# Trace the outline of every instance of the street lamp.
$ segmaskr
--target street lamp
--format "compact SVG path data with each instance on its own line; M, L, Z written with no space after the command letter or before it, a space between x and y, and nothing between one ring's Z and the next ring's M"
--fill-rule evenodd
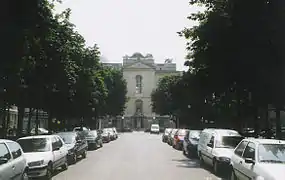
M191 107L191 105L186 106L188 107L189 110Z

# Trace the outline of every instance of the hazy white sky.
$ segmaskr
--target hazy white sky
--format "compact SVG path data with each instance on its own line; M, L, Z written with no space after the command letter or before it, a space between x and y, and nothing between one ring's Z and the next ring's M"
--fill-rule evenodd
M185 28L193 26L194 22L189 21L186 17L192 13L202 9L197 7L189 6L188 0L63 0L63 3L56 6L56 12L60 12L67 8L71 8L72 12L71 18L71 22L75 24L78 31L85 38L87 45L91 46L96 43L99 47L102 54L109 62L122 62L123 55L131 55L135 52L140 52L143 54L149 53L153 54L156 62L163 62L167 58L173 58L177 65L177 70L185 70L184 64L186 52L185 47L186 41L175 33Z

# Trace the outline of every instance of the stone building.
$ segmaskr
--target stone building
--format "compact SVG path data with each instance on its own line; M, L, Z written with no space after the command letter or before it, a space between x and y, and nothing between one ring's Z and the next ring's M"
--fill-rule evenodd
M104 63L104 66L112 67L116 68L121 67L124 77L127 82L127 86L128 94L127 92L128 101L126 105L126 109L124 113L124 116L119 118L116 125L118 127L128 127L136 129L142 129L149 128L150 124L155 123L159 123L163 127L167 127L171 126L169 117L165 116L164 117L156 115L152 110L151 101L151 95L152 91L156 88L160 78L170 75L177 75L183 73L176 70L176 65L171 59L167 59L164 63L156 63L152 55L147 53L144 57L141 53L135 53L130 56L127 55L123 57L123 63Z

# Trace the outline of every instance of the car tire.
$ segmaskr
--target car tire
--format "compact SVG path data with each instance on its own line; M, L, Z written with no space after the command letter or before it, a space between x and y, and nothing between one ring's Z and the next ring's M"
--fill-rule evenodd
M66 157L65 163L61 166L62 170L67 170L68 168L68 162Z
M87 156L87 150L85 149L82 154L82 158L85 159Z
M51 164L50 162L47 168L46 174L44 178L46 180L51 180L53 175L53 169Z
M216 175L220 175L220 169L216 159L214 159L213 162L213 168L214 172Z
M232 167L231 175L230 176L230 180L237 180L237 178L233 169Z
M201 154L201 152L199 152L199 154L200 166L204 166L205 164L205 163Z
M27 173L27 169L26 171L25 169L22 175L21 180L28 180L29 178Z
M76 164L77 162L77 156L74 152L74 154L72 158L72 164Z

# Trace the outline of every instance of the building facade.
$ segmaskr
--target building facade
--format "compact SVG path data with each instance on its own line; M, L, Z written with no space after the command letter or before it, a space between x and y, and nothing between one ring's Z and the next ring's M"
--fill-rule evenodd
M176 70L176 64L172 63L172 59L168 59L163 63L156 63L152 55L148 54L144 56L140 53L135 53L130 56L127 55L123 57L123 63L104 63L105 66L113 67L116 68L121 67L125 79L127 83L127 94L128 100L125 111L123 116L118 124L121 126L128 127L135 129L142 129L149 128L151 123L159 123L163 127L169 127L171 126L169 117L165 116L164 117L156 115L152 110L151 101L151 94L155 88L156 88L160 78L171 75L177 75L182 73Z

